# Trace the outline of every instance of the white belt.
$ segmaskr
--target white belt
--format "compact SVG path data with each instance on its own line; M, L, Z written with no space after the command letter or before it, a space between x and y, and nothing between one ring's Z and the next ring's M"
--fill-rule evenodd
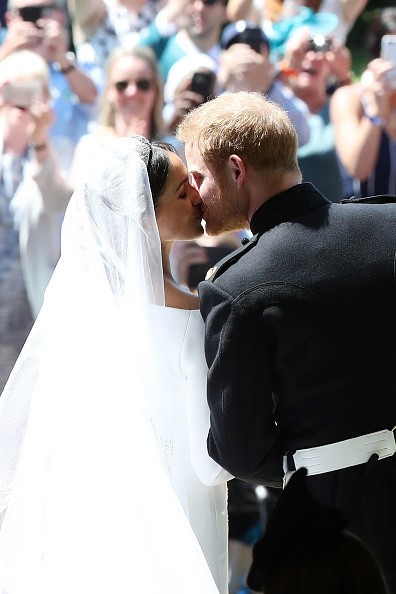
M306 468L309 475L313 475L325 473L357 465L366 463L373 454L377 454L379 459L389 457L395 454L396 450L396 443L394 433L396 427L392 430L383 430L334 443L322 446L298 450L292 455L296 471L302 467ZM287 460L287 456L284 456L284 469L286 474L291 474L294 469L288 468Z

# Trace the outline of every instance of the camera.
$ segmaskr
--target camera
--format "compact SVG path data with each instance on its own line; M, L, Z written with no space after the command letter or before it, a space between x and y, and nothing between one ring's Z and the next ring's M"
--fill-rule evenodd
M39 19L48 18L52 16L54 10L57 10L57 6L53 4L47 4L43 5L39 5L23 6L18 9L19 16L24 20L35 24Z
M332 40L328 38L321 34L318 34L310 38L309 43L309 50L316 52L314 53L320 52L324 52L329 51L332 47Z
M249 45L252 49L258 53L261 53L261 44L263 43L262 38L262 31L258 28L246 28L245 30L241 31L238 35L233 41L233 43L243 43Z

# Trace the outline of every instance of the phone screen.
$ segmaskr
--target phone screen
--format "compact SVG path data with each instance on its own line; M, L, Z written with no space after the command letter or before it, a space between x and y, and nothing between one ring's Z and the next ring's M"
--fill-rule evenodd
M209 97L213 95L214 84L215 80L215 74L212 72L195 72L192 79L191 90L196 93L202 95L206 102Z
M42 86L40 82L36 80L29 81L23 81L4 84L2 91L3 100L18 107L29 108L34 98L40 94L42 90Z
M381 57L392 62L396 65L396 35L383 35L381 42Z
M384 35L381 40L381 57L393 63L395 68L393 68L385 74L385 75L392 89L396 89L396 35Z

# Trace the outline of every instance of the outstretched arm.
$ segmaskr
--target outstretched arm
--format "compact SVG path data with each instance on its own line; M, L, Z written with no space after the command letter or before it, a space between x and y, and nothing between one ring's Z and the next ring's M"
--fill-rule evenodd
M75 31L77 43L86 41L96 30L105 17L107 12L106 3L102 0L67 0L68 10L72 20L73 31Z
M37 184L41 194L44 209L49 212L64 212L72 193L72 189L66 181L60 168L49 138L49 130L55 119L55 115L51 107L43 101L36 99L30 108L32 118L32 122L28 130L29 136L29 143L32 147L33 157L36 163L36 167L33 173L33 179Z
M342 7L342 11L345 22L349 25L352 26L358 17L364 9L368 2L368 0L339 0Z
M230 22L240 20L251 20L259 24L261 16L260 12L255 5L254 0L229 0L227 6L227 17Z
M375 166L378 156L382 132L384 130L393 138L396 132L389 104L389 96L391 91L386 75L390 67L389 63L381 59L376 59L369 64L363 75L360 83L340 88L333 95L330 102L330 114L334 125L336 149L341 161L352 176L361 180L367 179Z

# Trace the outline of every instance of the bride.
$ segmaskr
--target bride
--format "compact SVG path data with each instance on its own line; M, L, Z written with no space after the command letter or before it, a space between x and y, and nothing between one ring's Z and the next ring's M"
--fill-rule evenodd
M69 202L62 230L62 255L45 295L43 307L0 398L0 510L4 516L0 537L0 592L8 594L210 594L227 593L227 536L226 481L232 477L207 456L206 448L209 414L206 402L206 369L203 350L203 325L198 308L197 297L175 283L170 273L169 256L173 240L194 238L202 234L200 197L188 182L185 164L165 145L150 144L144 137L111 140Z

